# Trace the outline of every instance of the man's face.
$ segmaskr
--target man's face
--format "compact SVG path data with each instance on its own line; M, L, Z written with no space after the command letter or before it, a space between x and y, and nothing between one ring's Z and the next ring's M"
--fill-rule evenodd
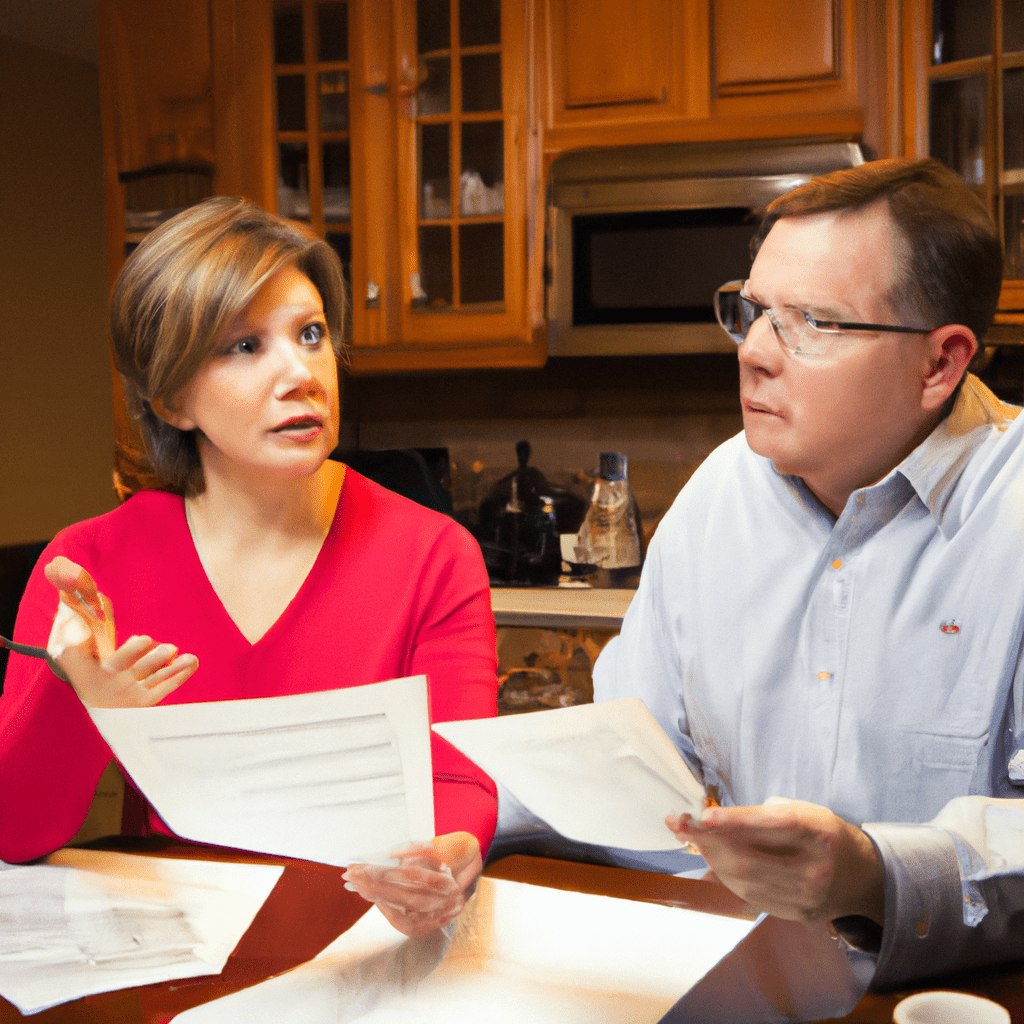
M881 479L926 435L932 424L931 414L922 408L922 383L931 363L925 335L854 331L838 337L826 357L793 356L779 342L766 316L760 316L739 348L741 401L747 441L753 451L771 459L779 471L801 477L824 504L838 514L851 491ZM894 275L893 227L883 203L862 210L782 218L772 227L753 264L745 292L760 305L773 308L794 307L822 320L903 325L915 324L906 313L893 309L888 299Z

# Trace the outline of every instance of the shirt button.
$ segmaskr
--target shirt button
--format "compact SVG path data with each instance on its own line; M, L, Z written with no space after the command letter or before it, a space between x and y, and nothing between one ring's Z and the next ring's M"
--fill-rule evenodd
M832 562L832 567L837 570L842 567L843 563L840 559L837 559Z
M827 680L831 678L831 673L827 671L820 671L817 675L818 680Z

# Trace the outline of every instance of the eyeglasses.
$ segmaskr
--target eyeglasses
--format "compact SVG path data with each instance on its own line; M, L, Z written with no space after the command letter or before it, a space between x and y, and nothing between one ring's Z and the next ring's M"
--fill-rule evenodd
M736 280L721 286L714 295L714 308L719 324L738 346L745 340L754 322L762 315L766 316L781 344L791 354L808 357L820 357L826 355L840 335L852 331L886 332L915 334L926 334L932 329L867 323L841 322L816 318L804 311L791 307L771 308L762 306L741 293L747 282Z

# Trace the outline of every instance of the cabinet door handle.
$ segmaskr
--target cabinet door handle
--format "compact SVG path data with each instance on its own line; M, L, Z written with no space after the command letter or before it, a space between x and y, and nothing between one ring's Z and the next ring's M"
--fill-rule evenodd
M377 96L382 97L386 96L388 91L388 86L387 81L368 86L364 89L366 93Z
M368 281L367 287L366 304L366 309L375 309L379 308L379 302L380 290L378 285L372 281Z

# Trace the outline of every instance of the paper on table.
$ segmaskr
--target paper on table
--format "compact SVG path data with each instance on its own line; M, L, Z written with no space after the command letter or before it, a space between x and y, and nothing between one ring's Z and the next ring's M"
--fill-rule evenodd
M579 842L637 850L678 849L678 844L664 823L666 813L686 811L699 815L704 803L704 791L666 735L638 697L490 719L437 723L434 729L509 789L522 804L562 835Z
M91 709L93 720L123 766L171 829L179 836L196 841L341 865L381 855L402 844L434 836L433 799L426 676L415 676L359 687L286 696L132 709Z
M86 995L173 979L218 974L284 870L280 866L219 863L137 856L88 850L62 850L48 858L45 864L6 868L0 872L0 992L26 1015Z
M441 931L409 940L396 933L375 907L310 963L259 985L192 1009L174 1018L175 1024L247 1024L254 1020L286 1020L294 1024L444 1024L467 1021L513 1024L526 1020L538 1024L656 1024L678 999L750 934L757 922L617 898L586 894L481 877L476 895L457 920L451 944Z

